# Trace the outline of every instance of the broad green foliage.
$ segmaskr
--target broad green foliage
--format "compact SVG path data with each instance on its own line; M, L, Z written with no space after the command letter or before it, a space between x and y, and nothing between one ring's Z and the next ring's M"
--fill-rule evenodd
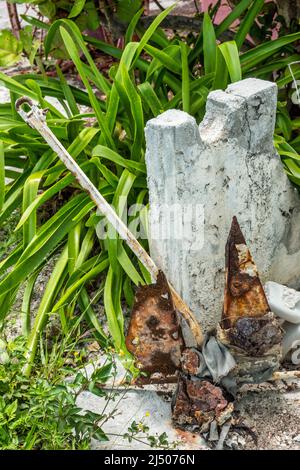
M81 336L77 326L73 328L63 337L52 338L53 345L50 350L46 343L41 342L40 354L37 359L34 371L29 378L24 375L23 369L26 364L26 339L21 336L10 342L0 340L0 450L86 450L91 448L91 438L100 441L108 441L112 435L103 431L104 426L109 420L118 419L118 408L120 400L125 397L126 389L120 397L120 391L111 389L105 391L103 386L108 380L112 382L116 379L117 369L113 354L109 353L101 366L90 363L94 370L89 375L83 367L86 363L88 351L84 342L90 338ZM127 429L120 431L119 437L124 439L124 445L133 441L152 447L164 449L176 449L179 442L169 442L166 433L152 435L147 422L150 413L146 412L139 422L133 421L127 423ZM103 408L96 412L89 411L81 408L78 404L78 396L86 391L103 398ZM112 434L113 438L119 434Z
M207 95L212 90L226 87L228 83L250 76L271 79L276 70L277 82L283 93L292 79L286 67L290 60L291 45L300 38L299 31L245 50L241 46L263 2L251 2L243 0L217 28L208 14L204 16L203 30L195 37L186 41L176 35L170 40L158 26L173 7L161 13L147 30L143 30L138 23L141 10L133 16L125 38L126 45L123 50L81 33L79 27L70 19L59 19L50 26L41 24L47 31L44 47L47 55L51 56L58 43L63 43L65 51L73 61L85 87L85 91L69 86L58 67L58 79L33 74L10 77L0 74L0 80L11 92L11 102L0 106L0 159L0 188L2 192L0 200L0 224L5 224L16 209L22 209L16 231L20 236L19 240L0 261L0 321L4 322L21 287L25 287L22 310L24 333L27 337L27 356L26 375L30 374L41 333L52 315L59 317L62 331L67 333L79 310L101 345L105 348L112 342L116 350L134 374L132 359L125 347L123 310L125 305L132 306L135 286L150 282L149 275L129 251L125 243L110 230L110 237L104 241L98 238L96 230L102 219L89 199L41 137L26 125L15 112L14 103L19 96L27 95L44 107L48 107L47 122L54 133L80 165L110 204L122 215L133 203L139 208L128 216L127 223L146 227L147 209L144 126L147 120L170 108L184 109L194 115L198 122L203 118ZM49 259L54 260L52 274L44 291L36 317L32 321L31 298L40 272ZM299 183L298 155L281 136L275 140L292 181ZM109 71L109 79L96 68L89 46L115 58L117 62ZM290 138L292 125L280 106L277 134L283 133L285 138ZM243 13L243 19L231 41L221 41L220 37ZM110 337L103 330L96 308L103 300ZM46 99L50 96L57 98L64 110L64 114ZM73 9L85 8L88 2L75 2ZM80 104L90 108L86 114L80 113ZM139 41L132 41L134 31L139 37ZM300 57L295 52L293 61ZM146 247L148 241L140 240ZM5 185L5 177L11 181Z
M10 66L19 60L21 55L22 49L22 42L17 39L9 30L2 30L0 33L0 67Z

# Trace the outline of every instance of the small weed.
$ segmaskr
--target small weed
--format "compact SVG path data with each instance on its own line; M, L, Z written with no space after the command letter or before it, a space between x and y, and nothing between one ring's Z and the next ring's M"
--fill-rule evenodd
M36 367L34 373L28 378L21 372L26 362L26 341L23 337L19 337L14 342L6 343L1 339L0 348L0 449L41 449L45 450L60 449L88 449L92 438L102 441L109 440L101 427L101 423L109 418L105 415L83 410L76 405L76 400L81 391L88 390L101 396L105 394L100 387L110 375L114 365L109 361L102 367L94 371L90 379L83 372L78 372L71 381L66 381L67 368L58 368L56 375L51 379L45 378L42 367Z

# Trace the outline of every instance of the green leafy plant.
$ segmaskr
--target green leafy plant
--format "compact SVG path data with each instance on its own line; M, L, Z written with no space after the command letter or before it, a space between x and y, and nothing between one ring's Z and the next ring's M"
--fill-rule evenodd
M20 336L11 341L0 340L0 450L86 450L91 448L91 440L108 441L111 436L118 436L128 442L136 441L147 446L164 449L173 449L177 447L178 442L169 442L166 433L153 434L146 422L149 412L138 422L133 421L123 435L103 431L103 427L109 420L117 418L119 402L126 396L127 389L116 391L112 389L105 391L102 386L110 379L114 381L116 374L116 365L113 354L108 353L105 362L100 366L94 366L92 373L87 374L86 357L81 355L84 345L74 329L64 338L51 336L52 344L47 346L41 342L40 352L34 372L29 379L23 372L26 361L26 338ZM78 406L78 397L86 390L104 399L103 410L97 413L85 410Z

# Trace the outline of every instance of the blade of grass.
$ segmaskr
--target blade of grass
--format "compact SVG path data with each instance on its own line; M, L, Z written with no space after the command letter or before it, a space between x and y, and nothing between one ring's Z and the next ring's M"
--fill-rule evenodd
M136 12L128 26L126 31L125 38L125 45L132 41L133 36L138 22L144 10L144 8L142 8Z
M56 289L61 277L63 274L67 265L68 255L67 247L66 246L61 255L56 263L46 287L35 319L34 324L28 339L27 346L27 363L24 368L24 373L27 377L30 375L34 360L38 341L47 320L47 316L51 311L51 305L54 299L57 294Z
M209 13L205 12L203 22L203 44L204 64L205 74L215 72L216 66L216 58L217 48L215 32Z
M252 2L254 0L243 0L239 2L238 3L235 7L224 19L216 28L216 36L219 37L221 33L222 33L228 29L232 24L234 22L238 19L239 19L242 14L248 7Z
M97 118L99 125L107 143L113 148L115 147L112 137L106 122L106 118L102 111L97 98L96 97L83 70L82 63L79 57L78 53L71 36L65 29L61 27L60 32L63 39L66 47L71 58L75 65L86 88L88 92L89 97Z
M175 8L176 4L173 4L158 15L151 24L145 32L141 39L140 39L135 58L132 65L133 66L144 48L151 38L151 37L165 17Z
M163 106L149 82L145 82L139 85L138 86L138 90L140 91L142 98L150 108L152 113L154 117L158 116L163 110Z
M242 79L242 75L238 49L236 45L235 41L229 41L219 45L218 48L221 52L225 60L230 77L232 82L238 81Z
M188 55L188 46L183 42L181 42L181 57L182 79L182 99L183 111L189 113L190 109L190 89L189 76Z
M4 146L2 141L0 141L0 211L1 213L4 204L5 198L5 163L4 150Z
M24 185L23 195L23 199L22 212L24 213L31 204L36 200L40 183L45 171L46 170L31 174L26 181ZM36 231L37 219L36 210L34 210L27 219L23 226L23 239L24 249L29 244L35 235Z

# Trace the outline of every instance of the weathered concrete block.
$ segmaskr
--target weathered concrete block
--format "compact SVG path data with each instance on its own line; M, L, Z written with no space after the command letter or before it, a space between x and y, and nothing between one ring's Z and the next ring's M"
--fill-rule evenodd
M280 159L273 146L273 134L275 121L277 90L276 85L270 82L251 78L230 85L226 91L214 91L209 94L205 116L199 127L191 116L181 111L170 110L147 123L146 131L147 147L146 158L150 196L150 245L151 255L199 318L200 323L206 328L215 325L220 318L222 308L224 281L224 249L232 218L236 215L259 269L262 281L271 280L294 287L300 286L300 198L285 174Z

